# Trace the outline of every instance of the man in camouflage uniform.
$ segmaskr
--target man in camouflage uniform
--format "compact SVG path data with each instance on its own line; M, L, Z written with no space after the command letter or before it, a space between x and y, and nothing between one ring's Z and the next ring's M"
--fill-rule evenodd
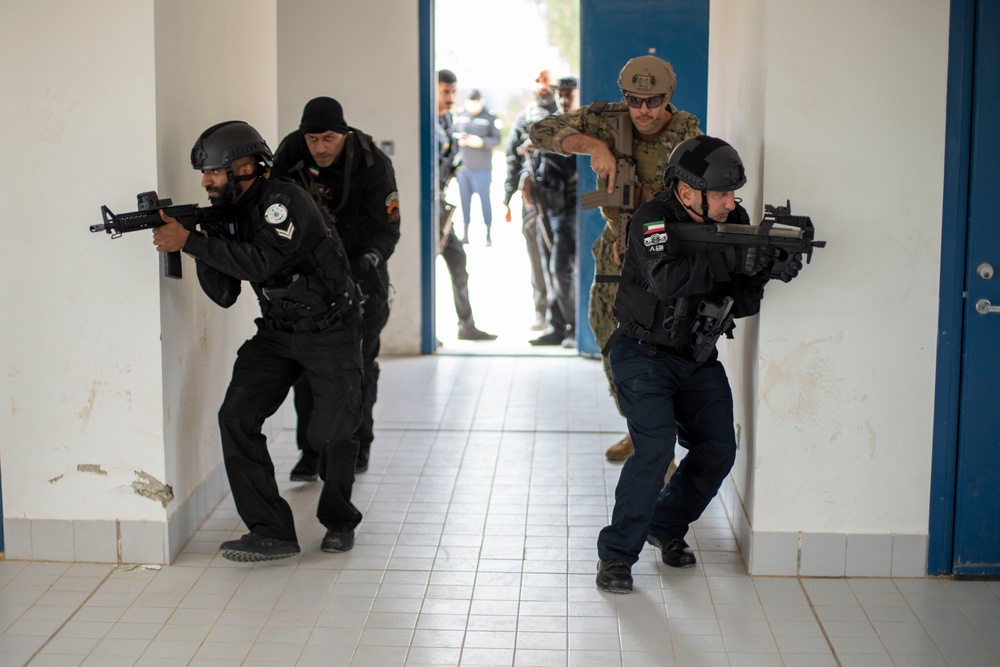
M591 168L598 174L598 188L605 187L613 193L619 154L615 147L615 134L609 115L627 112L632 123L632 144L631 159L635 165L636 208L663 188L665 168L671 151L681 141L701 134L696 117L668 103L677 82L671 64L655 56L647 55L631 59L621 70L618 81L623 97L620 103L595 102L571 114L553 115L541 119L530 128L532 143L541 150L563 154L582 154L591 156ZM595 260L595 280L591 288L589 307L589 322L599 346L603 347L615 326L613 306L617 292L617 282L602 282L601 276L620 276L621 264L616 247L619 231L619 209L610 207L600 207L606 226L591 250ZM606 451L607 460L620 461L628 457L634 449L628 434ZM612 396L616 394L606 356L603 360Z

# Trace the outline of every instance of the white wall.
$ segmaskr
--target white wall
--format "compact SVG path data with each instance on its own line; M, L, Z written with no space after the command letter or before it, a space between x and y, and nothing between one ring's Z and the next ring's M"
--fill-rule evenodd
M381 354L419 354L421 324L420 237L421 230L419 72L418 3L408 0L384 0L374 3L332 3L325 0L282 0L278 5L278 130L276 141L298 127L304 104L316 96L332 96L342 103L348 124L372 135L377 142L393 141L395 148L392 158L401 202L401 238L388 264L393 288L390 320L382 335Z
M9 557L79 560L167 561L225 491L215 413L222 399L237 346L252 332L256 303L252 295L225 312L202 295L189 257L182 282L162 278L149 231L129 234L112 242L105 234L91 235L86 226L100 222L101 203L120 213L135 210L137 193L153 189L177 203L208 202L189 161L190 148L202 130L221 120L242 117L272 136L276 129L275 0L196 2L189 0L99 0L87 3L50 0L0 4L5 39L0 43L1 137L5 157L0 194L8 210L1 223L7 240L0 251L3 317L1 354L6 377L0 429L6 552Z
M738 192L755 223L763 209L762 194L765 77L762 67L763 42L758 38L763 30L763 16L759 4L737 2L725 11L710 11L710 65L725 70L730 76L710 75L708 115L705 130L707 134L722 137L736 148L744 162L749 182ZM739 431L739 451L731 476L741 496L747 504L747 511L752 513L754 498L753 454L756 444L756 405L757 389L756 364L742 364L743 359L752 358L757 348L759 336L759 317L738 320L734 340L719 343L720 355L726 366L734 396L734 414Z
M257 128L266 139L275 135L277 122L276 93L276 13L274 0L229 0L206 3L195 0L157 0L155 16L156 36L156 110L158 186L161 196L170 196L174 202L208 204L207 196L200 184L201 174L190 167L190 150L204 129L224 120L244 120ZM224 310L205 297L198 283L193 259L184 255L184 280L161 280L163 348L164 412L167 466L177 499L186 499L222 461L216 414L228 385L238 346L253 334L259 307L251 289L245 284L237 304Z
M5 517L163 519L161 503L137 495L131 487L138 470L164 481L158 260L145 233L114 240L88 233L87 225L99 223L101 203L116 211L135 210L134 194L155 184L157 172L152 1L121 0L81 3L70 0L0 3L4 39L0 41L0 142L4 155L0 193L6 212L0 219L5 241L0 248L2 322L3 409L0 413L0 459L3 471L3 502Z
M755 377L757 424L750 466L755 490L750 518L755 533L927 534L941 218L949 6L947 0L849 0L837 3L791 0L718 0L711 5L709 124L714 132L733 140L742 152L762 149L763 171L751 157L750 179L768 203L792 200L793 212L812 215L820 238L830 241L793 284L769 286L760 317L758 358L743 360L743 372ZM762 87L763 96L747 92L747 88Z

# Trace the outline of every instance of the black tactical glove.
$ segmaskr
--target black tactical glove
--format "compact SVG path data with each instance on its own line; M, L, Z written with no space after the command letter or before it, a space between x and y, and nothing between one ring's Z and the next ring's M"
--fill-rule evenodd
M803 266L801 253L795 253L792 257L787 265L783 268L778 277L783 282L787 283L797 276Z
M361 256L358 260L358 274L363 275L368 273L376 268L380 262L380 256L374 251L368 251Z
M772 262L774 255L770 247L760 248L753 246L748 247L735 245L724 246L722 253L726 263L726 267L729 272L752 276L758 273Z

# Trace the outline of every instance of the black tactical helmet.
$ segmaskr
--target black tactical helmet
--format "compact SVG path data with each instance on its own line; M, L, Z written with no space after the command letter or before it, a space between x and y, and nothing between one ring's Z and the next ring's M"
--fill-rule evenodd
M705 191L732 191L740 188L747 182L743 164L736 150L728 143L718 138L704 135L686 140L677 145L670 154L665 172L665 182L669 188L674 180L683 181L695 189Z
M225 121L209 128L201 134L191 151L191 164L194 169L201 170L229 168L235 159L256 154L267 167L271 166L273 158L272 152L258 131L244 121Z

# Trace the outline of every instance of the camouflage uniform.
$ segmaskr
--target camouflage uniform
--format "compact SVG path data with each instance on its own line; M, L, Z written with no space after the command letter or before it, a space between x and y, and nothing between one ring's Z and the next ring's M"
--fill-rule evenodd
M633 157L636 162L637 186L637 206L647 201L664 187L664 173L670 153L677 143L703 133L698 128L698 118L668 103L667 107L672 116L655 141L645 141L637 133L633 133ZM571 114L549 116L536 122L531 128L530 135L535 146L545 151L565 154L560 147L563 139L573 134L580 133L603 140L616 156L614 135L610 126L601 115L589 112L588 105ZM599 282L595 280L591 287L589 306L589 324L601 349L616 326L613 314L613 307L618 287L617 282ZM601 213L606 225L592 248L595 264L595 275L620 275L621 269L614 257L614 245L618 235L618 208L601 207ZM620 103L609 103L604 107L605 112L616 111L627 113L627 105ZM602 357L612 397L615 393L607 357ZM606 179L598 179L598 189L607 188Z

